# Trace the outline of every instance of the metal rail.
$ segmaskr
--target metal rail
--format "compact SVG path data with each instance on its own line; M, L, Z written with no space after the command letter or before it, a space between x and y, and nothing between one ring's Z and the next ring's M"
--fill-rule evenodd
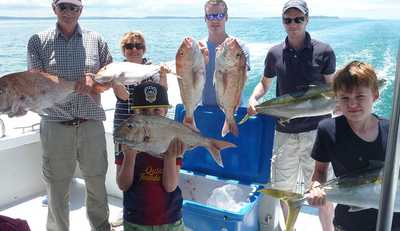
M2 119L0 117L0 138L4 137L5 135L5 125Z
M378 220L376 228L376 231L390 231L392 223L393 217L394 204L396 195L399 172L400 154L399 146L396 144L400 142L399 131L400 105L400 45L399 47L397 57L396 75L395 77L393 99L392 108L392 112L390 120L390 124L386 154L384 172L384 177L381 191L380 200L380 207L378 215Z

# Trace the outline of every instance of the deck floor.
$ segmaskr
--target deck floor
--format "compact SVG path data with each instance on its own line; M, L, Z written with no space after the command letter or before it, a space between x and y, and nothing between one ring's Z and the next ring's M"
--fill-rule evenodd
M12 207L0 211L0 214L14 218L19 218L27 221L32 231L44 231L45 229L47 214L47 207L42 206L43 195L20 203ZM75 231L90 230L90 226L86 217L86 208L84 204L84 186L81 180L77 179L71 185L71 191L70 198L71 196L70 211L70 230ZM307 231L311 230L316 231L321 231L318 218L316 215L316 210L309 207L304 207L299 215L296 225L296 231ZM110 197L108 198L110 213L110 221L114 221L122 215L122 200L114 197ZM115 231L122 231L122 226L114 228Z

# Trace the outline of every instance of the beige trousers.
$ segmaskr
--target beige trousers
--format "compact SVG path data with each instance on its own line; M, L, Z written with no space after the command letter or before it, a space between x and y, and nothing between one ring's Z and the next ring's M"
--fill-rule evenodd
M77 126L67 126L57 122L52 122L41 120L40 133L43 150L42 165L42 172L48 196L48 208L47 231L69 231L69 187L78 162L86 187L86 199L87 215L92 229L97 231L110 230L110 226L108 221L109 213L105 183L105 177L108 165L107 158L105 134L102 122L89 120Z

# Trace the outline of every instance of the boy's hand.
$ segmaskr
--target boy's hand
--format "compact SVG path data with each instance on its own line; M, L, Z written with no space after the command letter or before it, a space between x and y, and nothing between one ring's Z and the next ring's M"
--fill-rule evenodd
M136 157L136 156L138 152L135 150L131 148L127 145L126 144L122 144L121 147L122 152L123 152L125 157L129 158L132 157Z
M168 148L165 154L164 155L165 158L172 158L176 159L178 156L182 156L184 151L185 151L186 147L184 143L178 139L176 138L174 138L170 143Z
M309 204L316 207L320 207L326 204L326 194L322 188L320 187L320 183L315 181L314 183L313 181L312 187L309 192L308 197L307 195L307 200Z

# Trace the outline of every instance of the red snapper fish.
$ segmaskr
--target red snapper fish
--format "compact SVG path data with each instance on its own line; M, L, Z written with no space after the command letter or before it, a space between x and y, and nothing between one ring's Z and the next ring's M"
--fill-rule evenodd
M225 114L225 120L221 134L223 137L230 132L236 136L239 134L238 127L234 118L234 113L240 105L242 91L246 82L247 78L246 59L245 54L242 49L237 40L233 38L228 38L217 48L215 65L214 80L218 105Z
M21 115L26 113L26 111L32 111L37 113L44 114L43 108L44 109L54 106L57 103L63 102L75 89L76 81L68 81L53 75L42 72L32 71L25 71L5 75L0 78L0 114L6 114L10 117Z
M208 49L203 49L201 50L198 43L193 39L187 36L183 41L178 50L176 56L176 71L178 76L178 80L181 97L186 111L185 117L182 123L193 129L197 130L193 117L194 111L202 98L202 94L205 82L205 75L206 69L205 64L208 57Z

